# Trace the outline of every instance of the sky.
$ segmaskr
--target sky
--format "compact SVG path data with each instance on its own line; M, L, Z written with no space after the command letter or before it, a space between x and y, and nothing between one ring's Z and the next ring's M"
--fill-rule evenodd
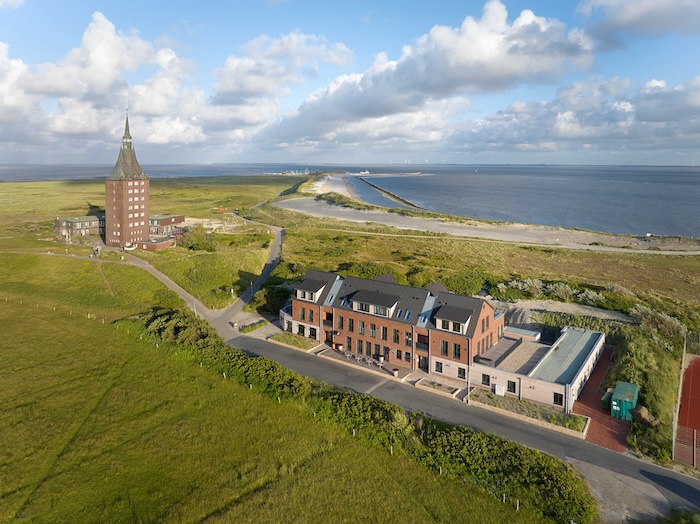
M117 157L127 111L136 154L142 164L270 163L432 164L597 164L700 165L700 1L696 0L400 0L355 0L348 2L293 0L110 1L104 0L0 0L0 164L110 164Z

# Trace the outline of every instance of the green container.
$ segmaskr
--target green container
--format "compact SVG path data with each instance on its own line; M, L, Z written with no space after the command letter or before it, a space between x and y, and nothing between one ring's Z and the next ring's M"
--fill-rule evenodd
M613 392L611 400L611 413L613 417L628 421L632 421L632 410L636 407L638 400L638 386L634 384L623 382L618 382Z

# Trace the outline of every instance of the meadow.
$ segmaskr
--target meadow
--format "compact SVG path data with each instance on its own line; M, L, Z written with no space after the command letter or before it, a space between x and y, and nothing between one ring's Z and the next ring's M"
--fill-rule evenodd
M123 265L44 255L2 255L0 267L0 323L3 327L3 343L0 347L0 405L4 406L0 424L0 521L7 522L232 522L404 521L419 522L480 520L486 522L539 522L533 514L496 501L487 493L440 476L406 458L366 445L335 425L321 425L293 404L275 401L156 346L153 340L114 321L153 307L172 305L178 301L147 273Z
M0 184L0 324L10 344L1 346L0 374L13 377L9 388L2 388L0 401L14 417L0 423L0 435L12 435L16 425L29 446L4 436L0 477L0 520L28 518L59 522L81 505L88 508L84 521L114 520L176 520L313 521L319 515L336 515L329 520L379 520L394 521L408 514L414 521L435 520L533 521L527 513L509 513L491 498L445 481L409 461L397 469L388 465L404 459L360 446L342 432L327 427L317 436L302 415L303 436L295 430L297 422L274 411L281 407L204 371L164 355L151 344L116 330L110 322L156 306L170 307L179 300L143 272L120 262L117 253L103 252L99 261L77 258L91 253L91 245L65 246L51 242L53 217L82 215L104 203L103 181L6 183ZM279 177L152 180L151 211L184 213L198 218L218 218L218 208L238 209L244 217L287 228L281 263L269 283L273 287L297 278L310 268L371 277L390 272L399 282L421 286L440 280L459 293L513 280L534 279L588 288L605 295L606 307L625 311L639 303L680 319L693 330L700 329L700 260L696 257L561 250L399 230L384 226L318 219L259 204L292 195L308 177ZM194 252L180 248L143 256L213 308L229 303L231 287L238 294L262 269L270 236L262 228L244 227L232 235L216 235L216 253ZM305 460L300 463L278 457L274 465L258 457L265 452L252 441L284 430L266 426L253 436L239 434L237 423L253 424L239 406L254 408L258 401L262 405L255 418L278 417L298 440L309 432L310 448L291 448ZM639 358L652 353L662 364L645 357L641 367L649 384L664 382L661 394L650 392L665 424L675 401L677 354L656 348L650 353L637 337L631 350L621 345L620 358ZM250 438L250 460L222 458L232 446L248 447ZM359 471L341 461L355 456ZM467 519L472 504L485 510ZM433 493L423 493L420 484L436 487ZM279 437L275 449L293 439ZM383 500L379 508L363 501ZM101 420L93 418L109 405ZM330 499L329 486L338 486ZM417 486L413 493L403 486Z

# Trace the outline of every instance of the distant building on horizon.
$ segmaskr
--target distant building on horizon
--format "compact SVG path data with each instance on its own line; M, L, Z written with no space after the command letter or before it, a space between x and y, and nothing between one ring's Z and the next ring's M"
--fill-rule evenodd
M140 241L149 239L150 226L149 221L149 177L143 171L137 160L133 146L129 128L129 123L127 114L122 144L118 159L109 177L105 182L105 245L111 247L125 247L133 245Z

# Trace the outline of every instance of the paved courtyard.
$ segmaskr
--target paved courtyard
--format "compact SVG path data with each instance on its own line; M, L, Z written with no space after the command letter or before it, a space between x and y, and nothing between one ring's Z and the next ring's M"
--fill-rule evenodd
M613 451L622 452L626 451L626 439L632 423L611 417L610 411L602 410L600 399L605 392L602 388L602 382L611 364L612 350L604 350L598 363L574 406L573 413L590 417L591 421L586 440L594 444L604 447Z

